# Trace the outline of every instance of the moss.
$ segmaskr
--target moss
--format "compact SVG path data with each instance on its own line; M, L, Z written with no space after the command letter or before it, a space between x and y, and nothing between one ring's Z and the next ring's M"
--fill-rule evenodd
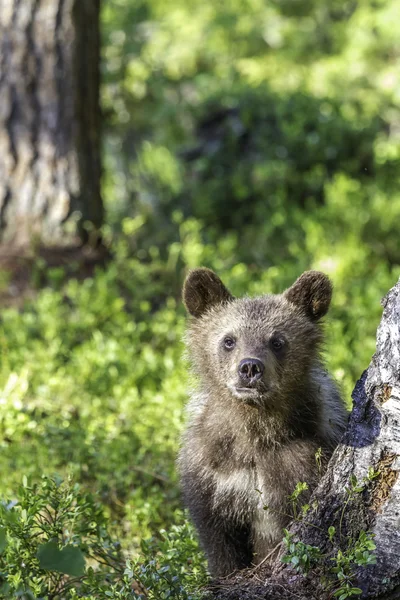
M392 387L386 384L384 384L382 391L378 396L378 398L381 404L386 403L384 402L388 401L391 396Z
M388 454L383 451L380 461L378 462L377 469L379 473L378 477L372 482L370 497L370 509L376 514L381 512L383 506L390 495L391 490L398 476L398 472L392 469L391 466L396 458L396 454Z

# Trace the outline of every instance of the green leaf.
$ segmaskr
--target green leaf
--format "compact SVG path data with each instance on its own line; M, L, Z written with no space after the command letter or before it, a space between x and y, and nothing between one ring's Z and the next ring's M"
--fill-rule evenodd
M352 476L351 474L350 481L353 488L357 485L357 477L353 474Z
M62 550L59 549L56 541L52 541L38 547L37 556L41 568L47 570L60 572L67 575L78 577L84 574L85 568L85 559L80 549L71 545L65 546Z
M4 551L7 545L6 529L4 527L0 527L0 553L1 555Z

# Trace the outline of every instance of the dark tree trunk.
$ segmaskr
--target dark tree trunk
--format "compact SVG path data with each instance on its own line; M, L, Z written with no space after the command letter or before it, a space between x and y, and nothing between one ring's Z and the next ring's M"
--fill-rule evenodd
M384 311L377 335L377 349L369 367L358 382L353 393L354 404L346 434L330 461L327 471L309 502L312 507L303 521L293 523L290 530L294 540L319 547L324 556L318 567L311 571L306 578L282 563L279 558L267 570L259 569L246 578L245 574L230 585L226 582L217 587L216 596L222 600L243 600L293 598L321 600L331 598L340 585L332 569L338 550L346 551L362 531L374 533L376 565L358 567L353 564L351 574L354 586L362 589L362 598L400 599L400 464L400 280L383 301ZM327 531L330 526L335 528L334 540L330 540ZM322 575L330 582L330 590L322 584Z
M49 245L66 245L84 236L84 225L87 221L95 231L102 224L103 210L100 192L100 139L99 78L99 0L0 0L0 244L8 249L26 247L33 242Z

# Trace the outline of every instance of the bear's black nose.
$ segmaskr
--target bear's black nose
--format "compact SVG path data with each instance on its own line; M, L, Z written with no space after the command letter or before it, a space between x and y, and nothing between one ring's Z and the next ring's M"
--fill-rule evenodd
M260 360L251 358L245 358L240 362L238 370L240 378L245 382L255 381L261 378L264 371L264 365Z

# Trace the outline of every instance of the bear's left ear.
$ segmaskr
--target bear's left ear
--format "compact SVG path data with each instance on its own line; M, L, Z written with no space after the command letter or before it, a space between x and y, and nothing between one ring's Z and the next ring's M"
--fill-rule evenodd
M189 313L195 317L199 317L211 306L232 300L233 298L229 291L224 285L221 280L212 270L205 268L198 268L190 271L184 283L183 290L183 301Z
M306 271L299 277L293 285L284 292L286 299L302 309L309 318L313 321L317 321L327 313L331 301L332 293L332 284L328 277L321 272L315 271Z

